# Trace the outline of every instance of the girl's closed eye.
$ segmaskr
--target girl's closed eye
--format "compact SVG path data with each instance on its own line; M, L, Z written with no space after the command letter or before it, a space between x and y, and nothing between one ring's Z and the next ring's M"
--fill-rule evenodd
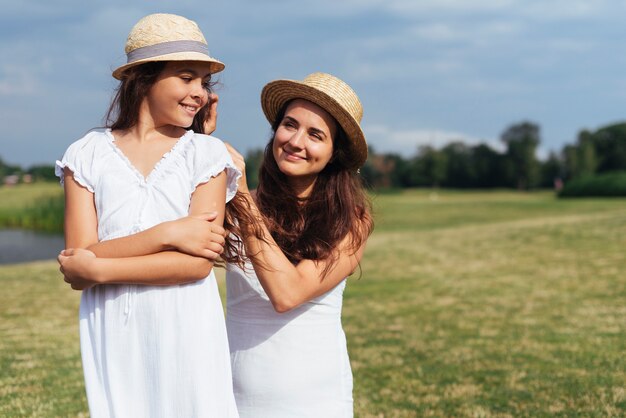
M285 128L292 129L297 129L297 127L295 123L291 120L287 119L285 119L282 124Z

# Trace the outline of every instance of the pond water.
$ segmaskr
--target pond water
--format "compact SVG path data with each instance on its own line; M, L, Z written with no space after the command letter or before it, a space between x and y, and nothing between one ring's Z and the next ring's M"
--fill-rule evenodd
M59 253L64 247L64 239L62 235L46 234L26 230L12 229L0 229L0 264L7 264L24 262L38 260L55 259Z

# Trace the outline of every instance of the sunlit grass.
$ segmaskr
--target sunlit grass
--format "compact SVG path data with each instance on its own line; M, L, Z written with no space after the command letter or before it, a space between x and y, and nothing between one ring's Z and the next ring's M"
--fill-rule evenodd
M626 414L626 226L626 200L557 200L549 193L522 194L507 192L482 193L413 191L376 197L377 228L367 247L360 280L351 277L345 294L344 321L354 375L355 417L572 417L617 417ZM66 288L53 261L0 267L0 284L3 290L0 306L0 416L77 416L86 412L78 343L78 294Z
M626 201L569 201L565 206L547 194L509 195L505 193L439 196L438 201L418 193L380 197L382 224L371 239L363 263L363 278L350 283L346 296L344 319L355 377L356 412L358 417L471 416L622 416L626 411L626 254ZM395 216L421 220L405 222L402 228L389 219ZM440 227L430 227L428 220L452 219Z
M39 182L30 184L21 184L13 186L0 186L0 211L7 210L17 210L22 209L31 205L38 199L59 196L63 194L63 189L57 182Z

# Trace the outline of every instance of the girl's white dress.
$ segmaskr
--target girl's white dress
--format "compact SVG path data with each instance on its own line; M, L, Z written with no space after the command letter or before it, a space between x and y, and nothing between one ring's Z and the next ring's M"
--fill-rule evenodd
M345 336L341 322L343 292L346 284L345 280L325 294L308 302L293 310L282 314L274 310L251 265L244 271L233 265L229 265L227 271L227 326L233 375L233 384L239 413L242 418L320 418L353 417L352 378Z
M190 284L169 286L101 285L83 291L80 306L80 343L89 409L92 417L212 417L238 417L234 400L226 332L222 306L213 272L207 278ZM111 131L102 132L91 132L70 146L61 161L57 161L57 173L62 179L63 167L69 167L78 183L93 193L97 214L99 240L107 240L132 234L166 221L187 216L191 196L197 186L226 170L227 176L227 202L234 196L239 175L223 143L218 139L188 131L160 161L145 179L115 145Z

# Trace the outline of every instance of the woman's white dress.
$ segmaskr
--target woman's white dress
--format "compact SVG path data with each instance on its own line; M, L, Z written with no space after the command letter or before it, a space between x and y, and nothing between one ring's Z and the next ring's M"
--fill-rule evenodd
M169 286L101 285L83 291L80 306L80 343L89 409L92 417L212 417L238 417L234 400L226 332L222 306L213 272L207 278L190 284ZM236 182L239 175L223 143L218 139L188 131L160 161L145 179L116 146L111 131L91 132L70 146L61 161L57 161L57 175L62 176L63 168L68 167L73 173L76 181L93 193L98 220L98 240L108 240L133 234L163 222L187 216L192 193L196 187L225 170L227 174L227 202L236 194Z
M352 378L345 336L341 322L343 292L346 284L345 280L325 294L308 302L293 310L282 314L275 311L250 265L244 270L229 264L227 272L227 326L231 357L234 390L239 413L242 418L320 418L353 417Z

